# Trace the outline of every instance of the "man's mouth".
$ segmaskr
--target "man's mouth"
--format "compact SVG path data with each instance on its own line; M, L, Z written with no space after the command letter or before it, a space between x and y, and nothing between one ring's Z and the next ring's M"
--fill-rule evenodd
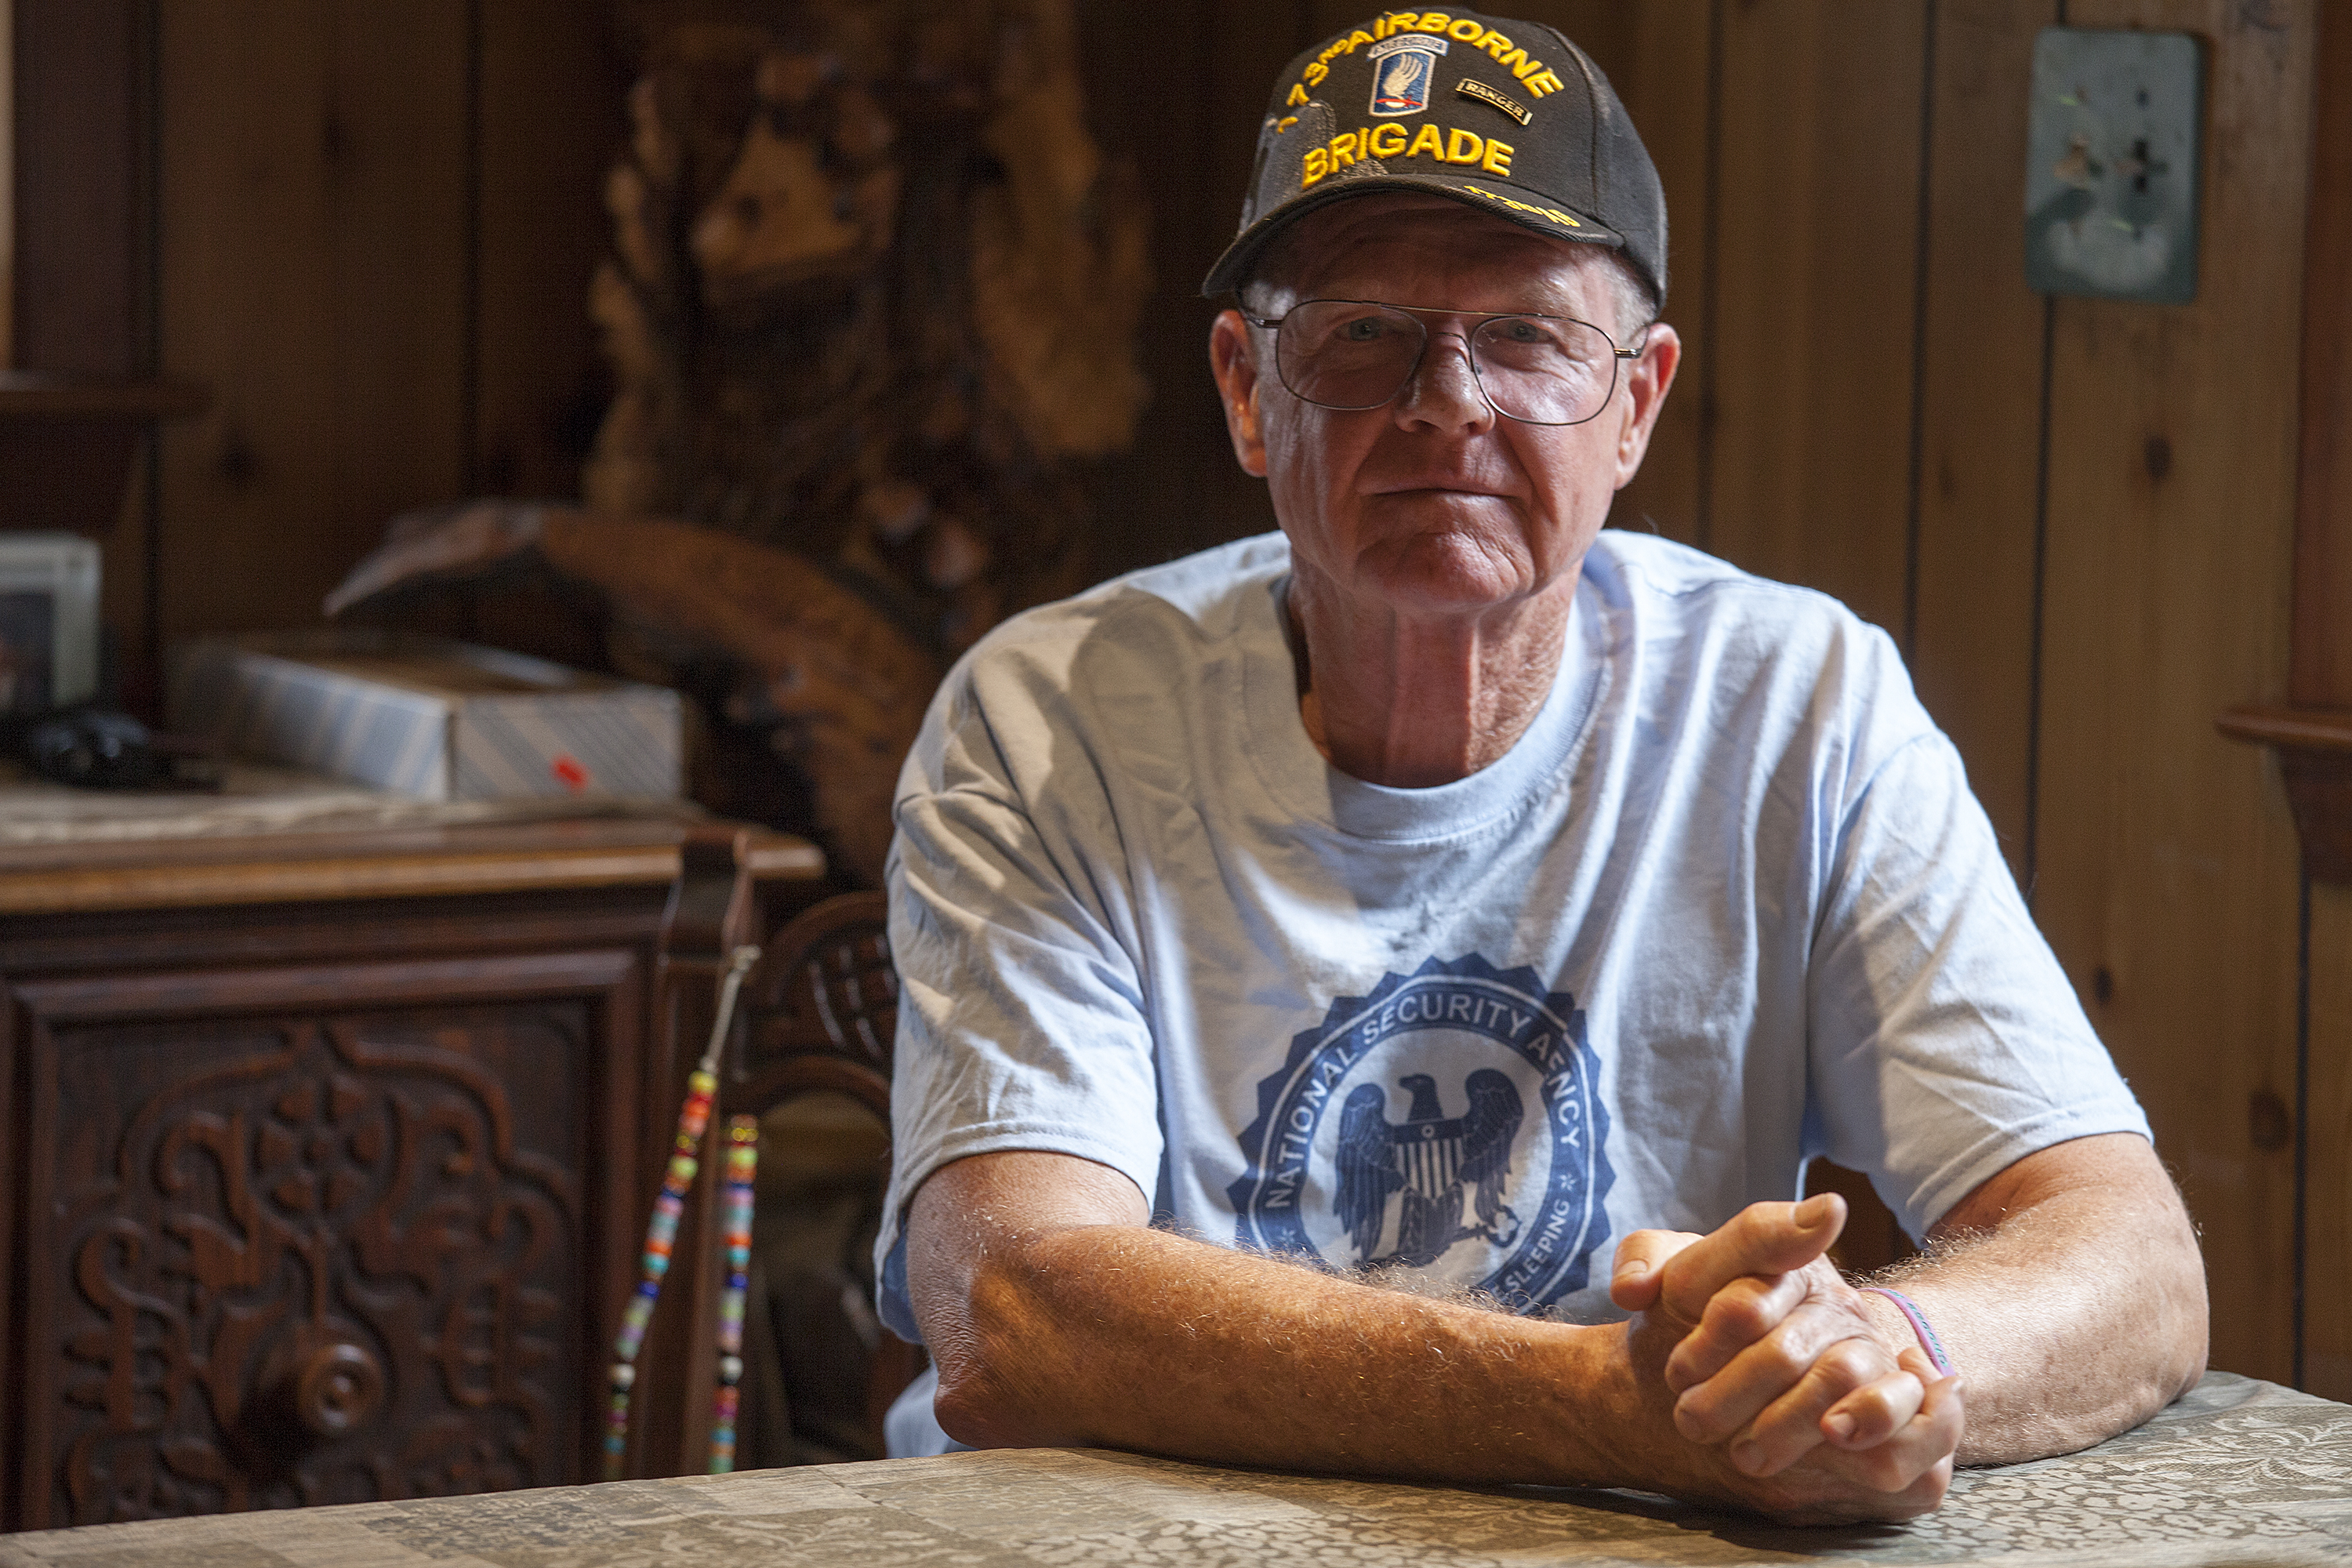
M1436 480L1407 483L1376 485L1366 491L1367 495L1373 498L1389 498L1407 496L1434 496L1489 499L1508 499L1507 492L1475 481L1457 480Z

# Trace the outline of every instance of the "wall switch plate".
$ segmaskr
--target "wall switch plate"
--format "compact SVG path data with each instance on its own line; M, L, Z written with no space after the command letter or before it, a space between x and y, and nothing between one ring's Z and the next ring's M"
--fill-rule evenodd
M2083 29L2052 26L2039 33L2034 49L2025 190L2027 282L2038 291L2168 303L2187 303L2196 296L2203 46L2186 33Z

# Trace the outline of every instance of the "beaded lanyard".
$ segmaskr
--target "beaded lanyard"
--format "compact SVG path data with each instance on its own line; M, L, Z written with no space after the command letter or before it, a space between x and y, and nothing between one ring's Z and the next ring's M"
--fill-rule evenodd
M611 1401L603 1475L607 1481L622 1479L637 1358L667 1270L685 1201L699 1171L698 1152L719 1085L716 1069L744 978L761 954L756 945L733 950L707 1049L688 1081L688 1091L679 1115L674 1150L646 1230L641 1281L625 1310L610 1373ZM739 1115L729 1123L727 1228L730 1274L720 1308L721 1378L716 1402L711 1474L731 1471L735 1447L734 1424L741 1369L740 1347L752 1215L752 1183L756 1171L757 1119Z
M719 1384L715 1393L709 1473L729 1474L734 1467L739 1391L743 1367L740 1354L751 1240L759 1124L755 1117L739 1114L729 1121L725 1226L729 1278L720 1300L718 1346L719 1352Z

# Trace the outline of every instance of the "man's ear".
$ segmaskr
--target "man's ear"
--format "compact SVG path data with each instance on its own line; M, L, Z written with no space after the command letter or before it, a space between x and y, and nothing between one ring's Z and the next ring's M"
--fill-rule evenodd
M1220 313L1213 324L1209 347L1212 364L1235 457L1242 468L1253 477L1265 478L1267 468L1259 403L1260 380L1248 323L1238 310L1229 309Z
M1679 364L1680 341L1673 326L1659 321L1648 328L1642 357L1627 363L1623 372L1630 396L1621 425L1616 457L1615 488L1622 488L1636 475Z

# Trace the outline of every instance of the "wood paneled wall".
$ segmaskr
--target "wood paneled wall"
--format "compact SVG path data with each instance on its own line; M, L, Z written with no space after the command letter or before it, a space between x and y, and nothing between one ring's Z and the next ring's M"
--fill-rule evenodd
M2345 618L2352 598L2352 12L2338 5L2325 15L2315 60L2313 201L2306 251L2303 434L2292 698L2297 705L2352 711L2352 627ZM2336 1399L2352 1400L2352 1313L2344 1304L2352 1276L2352 886L2311 885L2305 934L2307 1009L2298 1075L2305 1089L2296 1137L2306 1162L2302 1204L2306 1253L2299 1306L2304 1384Z
M2204 1226L2218 1364L2284 1378L2293 1374L2294 1204L2293 1151L2254 1144L2255 1098L2294 1096L2298 856L2293 824L2265 759L2215 736L2215 712L2236 702L2284 697L2288 649L2303 213L2307 193L2312 9L2285 20L2235 4L2129 7L2076 2L2070 21L2187 26L2211 39L2205 258L2199 301L2175 310L2062 300L2052 323L2039 758L2035 774L2036 913L2157 1126L2160 1145Z
M2315 0L1517 0L1584 43L1616 80L1663 170L1674 218L1672 317L1690 351L1646 468L1620 501L1619 525L1656 527L1764 574L1828 588L1897 637L1930 709L1950 733L2083 1002L2141 1095L2205 1232L2219 1366L2283 1379L2294 1372L2294 1154L2272 1134L2297 1092L2299 903L2294 837L2272 763L2212 732L2221 709L2284 696L2294 486L2296 376ZM160 623L164 634L301 621L394 511L478 489L568 491L564 432L593 414L593 359L581 300L602 227L595 193L616 136L620 71L599 5L573 0L176 0L163 8L163 366L213 388L214 412L166 437L162 471ZM1139 565L1272 525L1263 488L1234 468L1204 363L1211 304L1194 290L1232 229L1266 89L1290 54L1367 8L1327 0L1078 0L1094 121L1108 150L1134 160L1153 202L1159 279L1143 345L1156 393L1136 450L1097 475L1099 568ZM2180 308L2042 299L2022 284L2022 178L2029 56L2037 29L2054 23L2189 29L2209 47L2201 293ZM2314 1386L2352 1394L2352 1071L2313 1061L2314 1222L2309 1348ZM2311 907L2310 1042L2352 1043L2352 903L2324 890Z
M1973 0L1863 7L1765 0L1716 7L1715 204L1696 214L1712 259L1701 299L1675 302L1703 324L1693 357L1707 411L1693 449L1665 448L1668 493L1690 495L1689 537L1753 570L1832 590L1898 637L1930 709L1956 739L2042 922L2096 1025L2144 1101L2203 1231L2213 1297L2215 1364L2282 1379L2293 1374L2294 1158L2256 1107L2293 1103L2297 1033L2297 868L2293 828L2263 758L2216 737L2212 717L2230 703L2281 697L2286 670L2303 225L2308 166L2314 5ZM2188 29L2209 45L2204 284L2195 304L2164 308L2034 296L2023 287L2021 184L2030 50L2037 29L2054 23Z
M16 242L15 193L13 177L0 177L0 369L14 365L14 347ZM0 169L12 176L15 164L14 6L0 5Z
M587 279L604 237L600 182L619 139L624 75L603 3L583 0L175 0L160 7L162 363L212 389L209 413L167 430L163 445L155 627L162 639L314 621L320 599L401 510L476 493L576 494L576 452L598 413L593 340L584 310ZM110 552L109 572L136 571L131 552Z

